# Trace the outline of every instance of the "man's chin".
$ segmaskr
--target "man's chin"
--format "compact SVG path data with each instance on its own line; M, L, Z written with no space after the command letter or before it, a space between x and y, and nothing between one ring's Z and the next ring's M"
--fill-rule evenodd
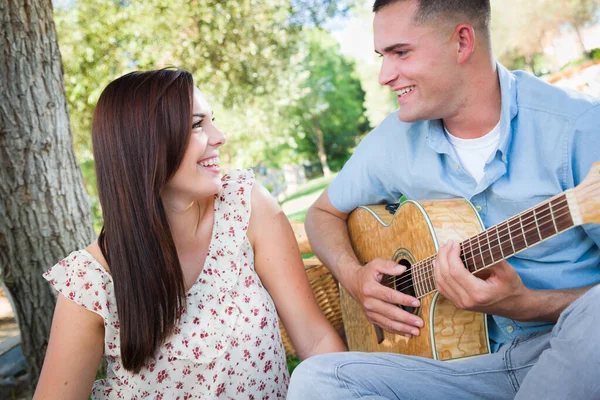
M399 120L406 123L412 123L424 120L424 118L422 118L418 115L411 113L407 112L407 110L403 110L402 107L398 110L397 115Z

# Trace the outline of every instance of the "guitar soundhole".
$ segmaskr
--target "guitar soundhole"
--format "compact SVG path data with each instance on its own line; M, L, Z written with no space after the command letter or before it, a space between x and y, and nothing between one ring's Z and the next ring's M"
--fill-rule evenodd
M407 269L402 275L395 277L390 276L386 276L388 284L388 286L405 294L413 297L417 297L416 296L412 275L411 263L405 259L396 260L399 264L404 265ZM408 312L413 314L417 314L420 309L418 307L406 306L399 306L404 310Z

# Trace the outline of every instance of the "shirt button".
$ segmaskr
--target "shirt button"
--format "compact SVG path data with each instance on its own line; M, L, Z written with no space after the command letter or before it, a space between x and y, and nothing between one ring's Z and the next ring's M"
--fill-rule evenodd
M457 169L459 168L459 164L455 163L454 164L454 168Z
M510 334L513 333L514 329L514 327L510 325L506 327L506 331Z
M480 212L482 209L483 208L479 205L476 205L475 208L477 212Z

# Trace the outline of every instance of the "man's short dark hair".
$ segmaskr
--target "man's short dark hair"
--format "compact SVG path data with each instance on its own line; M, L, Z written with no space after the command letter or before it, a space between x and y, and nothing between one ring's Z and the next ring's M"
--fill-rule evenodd
M490 0L415 0L418 4L418 10L415 16L415 22L419 24L440 20L456 20L466 17L476 29L482 30L487 35L489 35L489 31L491 12ZM373 7L373 12L377 12L386 6L403 1L410 1L408 0L375 0Z

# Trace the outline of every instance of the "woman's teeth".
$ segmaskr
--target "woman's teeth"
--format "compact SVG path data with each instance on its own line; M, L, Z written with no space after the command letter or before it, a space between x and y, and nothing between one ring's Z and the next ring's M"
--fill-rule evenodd
M218 166L220 162L219 158L212 158L212 159L201 161L198 164L204 167L217 166Z

